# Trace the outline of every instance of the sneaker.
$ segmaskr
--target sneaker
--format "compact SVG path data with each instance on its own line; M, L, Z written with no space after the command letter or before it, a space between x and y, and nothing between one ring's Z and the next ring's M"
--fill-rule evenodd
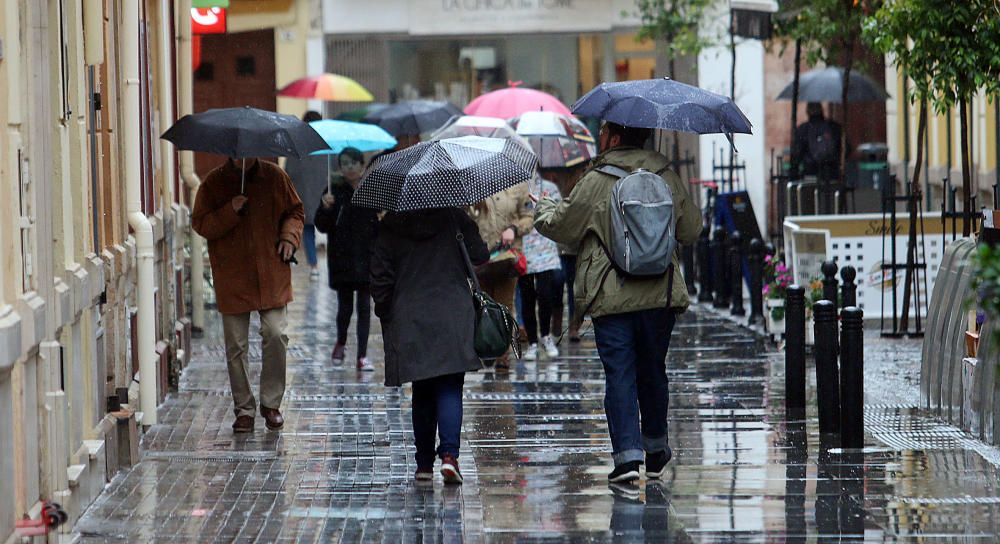
M531 343L528 347L522 354L522 359L526 361L533 361L537 360L538 352L538 343Z
M313 268L310 273L310 279L314 281L318 279L320 276L319 270L317 268Z
M433 465L425 467L418 466L414 478L417 481L429 481L433 480Z
M357 370L365 372L371 372L375 370L374 366L367 357L360 357L357 362Z
M453 456L449 454L441 455L442 465L440 471L446 484L463 484L463 479L459 469L457 459Z
M652 479L659 479L664 475L667 465L672 458L672 450L668 445L665 450L647 454L645 460L645 473L647 478Z
M608 476L608 482L617 483L631 482L640 479L639 469L640 463L638 460L617 465L615 468Z
M552 335L548 335L542 338L542 345L545 351L549 358L555 358L559 356L559 350Z
M338 365L343 364L345 359L346 350L346 346L343 344L337 343L333 349L331 357L333 364Z

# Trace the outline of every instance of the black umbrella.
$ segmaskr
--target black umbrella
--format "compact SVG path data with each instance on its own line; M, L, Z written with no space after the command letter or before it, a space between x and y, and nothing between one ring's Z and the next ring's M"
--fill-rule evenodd
M404 211L472 205L492 195L534 177L537 159L525 145L506 139L467 136L421 143L403 150L381 156L372 165L362 180L352 199L353 204L363 207L393 211Z
M364 122L376 124L394 136L409 135L417 136L434 131L441 127L454 117L463 115L461 111L449 102L445 101L435 101L419 100L396 103L378 110L372 111L363 118Z
M842 89L844 77L844 69L840 67L829 67L822 69L813 70L800 76L798 100L806 102L825 102L842 103ZM883 90L881 86L860 72L851 71L848 95L848 103L865 102L882 102L889 98L888 94ZM794 82L786 86L777 97L777 100L792 100Z
M238 158L254 157L290 156L300 158L316 150L329 149L327 144L313 128L296 117L244 106L235 108L211 109L200 113L185 115L160 137L171 142L179 149L212 153Z
M600 84L578 100L572 107L573 114L594 117L631 127L664 129L701 134L722 133L751 133L751 123L730 98L667 78L639 80Z

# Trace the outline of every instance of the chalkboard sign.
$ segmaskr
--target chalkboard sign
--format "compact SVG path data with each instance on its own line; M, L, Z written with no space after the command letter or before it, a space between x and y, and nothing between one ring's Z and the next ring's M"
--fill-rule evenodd
M749 244L753 238L762 238L753 207L748 194L745 190L736 192L724 193L717 195L715 206L715 223L726 231L729 235L738 230L741 235L741 243L743 256L744 281L749 285L749 268L747 260Z
M742 241L745 250L752 238L761 238L761 234L749 196L745 190L736 192L718 194L716 201L716 224L724 227L729 234L737 230L741 233Z

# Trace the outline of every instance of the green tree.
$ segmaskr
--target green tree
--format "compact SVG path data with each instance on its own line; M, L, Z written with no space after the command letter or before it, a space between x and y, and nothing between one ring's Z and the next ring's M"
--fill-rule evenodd
M641 21L641 26L638 33L639 39L661 40L665 48L669 63L669 73L671 78L676 78L675 60L686 55L696 55L704 48L711 45L711 41L699 35L699 25L706 10L716 0L636 0L636 8Z
M891 55L894 61L913 82L910 96L906 99L922 102L921 119L918 131L918 142L924 129L927 101L941 114L958 104L961 136L959 147L961 157L963 196L963 236L970 235L972 208L971 165L969 150L969 103L980 89L995 97L1000 91L1000 4L995 0L964 0L960 2L945 0L887 0L864 24L865 37L880 51ZM922 148L918 147L917 167L921 163L920 153Z

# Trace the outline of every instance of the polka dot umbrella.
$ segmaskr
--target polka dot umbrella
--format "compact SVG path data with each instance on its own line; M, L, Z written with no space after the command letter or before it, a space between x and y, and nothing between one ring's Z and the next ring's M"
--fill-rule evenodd
M370 166L351 201L357 206L397 212L437 208L468 206L533 177L536 166L536 156L525 146L508 139L468 136L421 143L403 150L381 156Z

